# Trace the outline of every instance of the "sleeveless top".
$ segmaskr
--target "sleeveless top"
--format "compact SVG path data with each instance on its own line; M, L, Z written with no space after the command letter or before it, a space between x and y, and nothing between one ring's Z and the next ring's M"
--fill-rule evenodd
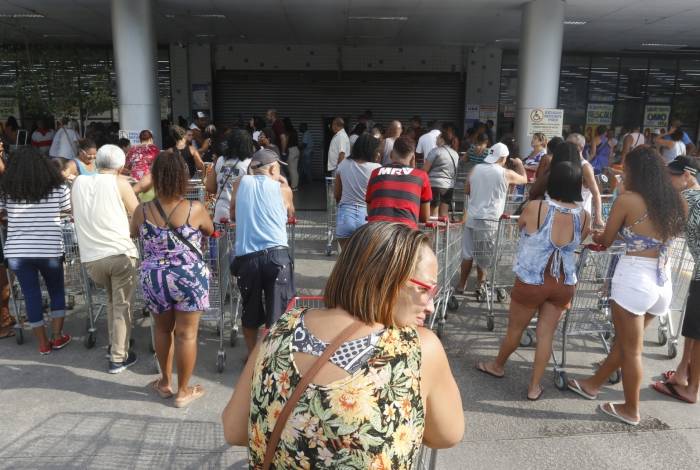
M547 201L548 209L544 221L537 231L529 235L524 227L521 229L515 264L513 270L519 279L524 283L532 285L542 285L544 281L544 273L549 263L550 273L554 279L559 280L562 267L564 272L564 285L573 285L577 284L575 250L580 245L583 226L583 211L582 207L572 208L566 208L558 205L552 201ZM561 246L554 244L551 238L554 217L556 212L573 215L573 238L568 244Z
M644 251L652 249L658 249L659 253L657 265L657 285L662 286L666 283L667 279L665 268L668 257L668 252L669 242L665 243L652 237L650 237L633 232L632 227L642 222L648 218L648 213L645 213L633 223L620 229L619 234L626 246L626 253L632 253Z
M246 174L250 163L250 159L242 160L235 158L231 158L219 157L215 164L215 170L217 186L217 190L214 215L214 222L220 223L222 219L228 219L230 215L229 213L231 198L231 191L234 183Z
M177 147L173 147L173 151L181 156L187 165L188 166L189 174L190 178L193 178L196 173L197 169L195 163L189 144L188 144L182 149L178 149Z
M293 410L284 428L271 468L276 469L386 469L411 468L421 445L425 422L424 410L420 392L421 349L418 334L414 327L388 327L381 336L372 357L356 373L326 385L310 384ZM254 368L251 390L250 418L248 430L250 468L262 468L266 446L281 410L302 377L293 359L292 346L293 335L303 309L295 309L283 315L263 340Z
M72 185L73 205L73 212L81 259L82 262L90 262L113 256L125 254L133 258L138 258L138 252L130 236L129 219L117 185L117 175L111 174L97 174L92 176L82 175L77 177Z
M470 193L468 203L468 213L467 226L470 226L470 220L490 220L495 221L499 220L504 211L508 189L508 185L505 175L505 168L497 164L490 164L484 163L476 166L473 170L470 176Z
M235 213L236 217L236 230L235 255L239 256L271 248L288 246L286 227L287 219L287 212L282 196L280 183L264 175L246 175L241 178L236 197Z
M206 270L206 266L195 253L174 235L168 227L161 227L147 220L146 216L145 205L142 206L144 222L140 228L140 235L143 247L143 259L141 263L141 270L152 270L165 269L173 267L195 266L199 269ZM196 248L201 248L202 238L202 232L189 224L189 213L185 224L175 228L178 232ZM192 203L187 200L191 211Z
M97 167L93 170L89 170L85 164L77 158L74 159L78 170L79 175L96 175L98 174Z

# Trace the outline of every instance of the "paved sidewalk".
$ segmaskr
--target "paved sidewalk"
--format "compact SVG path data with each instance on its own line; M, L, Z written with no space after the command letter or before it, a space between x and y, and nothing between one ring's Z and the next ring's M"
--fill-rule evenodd
M224 443L219 417L242 368L243 346L228 349L227 367L223 374L216 373L217 330L211 325L203 325L194 380L207 388L207 396L186 409L175 409L170 402L159 398L145 386L157 375L149 348L148 318L139 318L134 332L139 363L121 375L106 374L105 344L106 324L100 321L97 347L87 351L82 344L86 316L78 308L68 317L66 330L75 335L74 343L46 357L39 356L32 334L27 330L25 345L17 346L12 338L0 342L0 468L16 469L57 468L66 469L247 468L245 448L230 448ZM644 355L645 387L642 391L643 422L636 430L613 422L596 410L597 404L555 389L550 371L545 377L545 395L538 403L524 400L532 348L520 349L514 356L504 379L493 379L477 372L472 365L477 359L495 356L505 322L498 321L495 333L487 331L476 303L466 303L449 316L444 343L462 394L467 430L463 441L455 448L438 452L438 469L513 469L608 468L623 469L700 468L700 408L663 398L645 386L657 373L676 365L655 342L655 327L648 332ZM297 283L307 295L319 292L335 258L325 256L321 222L324 213L302 214L297 247ZM573 375L588 373L603 356L597 341L577 341L569 358ZM605 388L600 400L621 400L622 388L620 384Z

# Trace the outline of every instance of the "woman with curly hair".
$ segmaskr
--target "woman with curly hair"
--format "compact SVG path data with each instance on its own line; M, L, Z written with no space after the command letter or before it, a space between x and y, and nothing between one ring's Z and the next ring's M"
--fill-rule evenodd
M4 255L8 266L18 279L25 301L28 320L39 343L39 353L45 355L56 349L61 349L71 341L71 336L62 332L65 314L65 298L63 265L64 245L60 217L61 213L71 211L70 191L64 183L64 178L54 164L34 148L19 149L9 160L7 168L0 181L0 211L7 212L8 230L4 248ZM44 279L50 298L50 315L52 319L52 334L49 340L44 325L43 306L39 275Z
M657 316L667 314L672 298L670 267L667 262L669 245L673 238L682 233L685 227L686 206L678 192L674 189L662 158L656 150L648 146L639 146L627 155L624 165L624 185L626 191L617 198L611 210L605 230L594 234L593 240L607 248L619 237L626 244L626 254L621 256L613 277L610 298L612 302L612 315L616 336L611 352L594 375L584 380L569 380L568 388L587 399L594 400L603 384L611 374L621 367L625 402L619 404L605 403L600 406L601 411L629 425L636 425L640 422L639 407L639 398L642 375L641 354L645 327Z

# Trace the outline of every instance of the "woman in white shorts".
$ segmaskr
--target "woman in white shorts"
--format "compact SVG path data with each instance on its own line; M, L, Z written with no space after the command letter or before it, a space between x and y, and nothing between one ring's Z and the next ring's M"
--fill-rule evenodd
M686 206L679 194L673 187L663 160L656 150L648 146L639 146L627 155L624 165L624 180L625 192L617 198L611 210L605 230L594 234L593 241L608 248L618 237L626 244L626 254L620 257L613 276L611 294L613 319L616 335L612 350L595 374L584 380L569 380L568 388L586 398L593 400L608 377L621 367L624 398L622 403L605 403L600 406L601 411L624 423L636 426L640 421L639 398L642 375L641 355L645 328L655 316L666 315L671 302L672 292L669 267L667 261L669 242L683 232Z

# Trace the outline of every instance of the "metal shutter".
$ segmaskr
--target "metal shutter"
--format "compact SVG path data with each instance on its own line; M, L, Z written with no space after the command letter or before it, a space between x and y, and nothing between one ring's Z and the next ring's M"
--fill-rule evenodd
M464 101L464 82L460 74L448 73L344 72L340 75L336 72L245 72L220 70L215 73L215 121L224 127L239 118L247 119L252 116L264 117L266 110L272 108L277 109L280 117L290 117L297 128L300 123L306 122L315 140L313 171L316 178L323 176L324 148L324 118L339 116L350 118L354 126L356 117L368 109L372 110L374 121L386 126L391 119L399 119L407 127L412 116L417 115L422 118L424 124L433 119L453 122L459 129L463 117Z

